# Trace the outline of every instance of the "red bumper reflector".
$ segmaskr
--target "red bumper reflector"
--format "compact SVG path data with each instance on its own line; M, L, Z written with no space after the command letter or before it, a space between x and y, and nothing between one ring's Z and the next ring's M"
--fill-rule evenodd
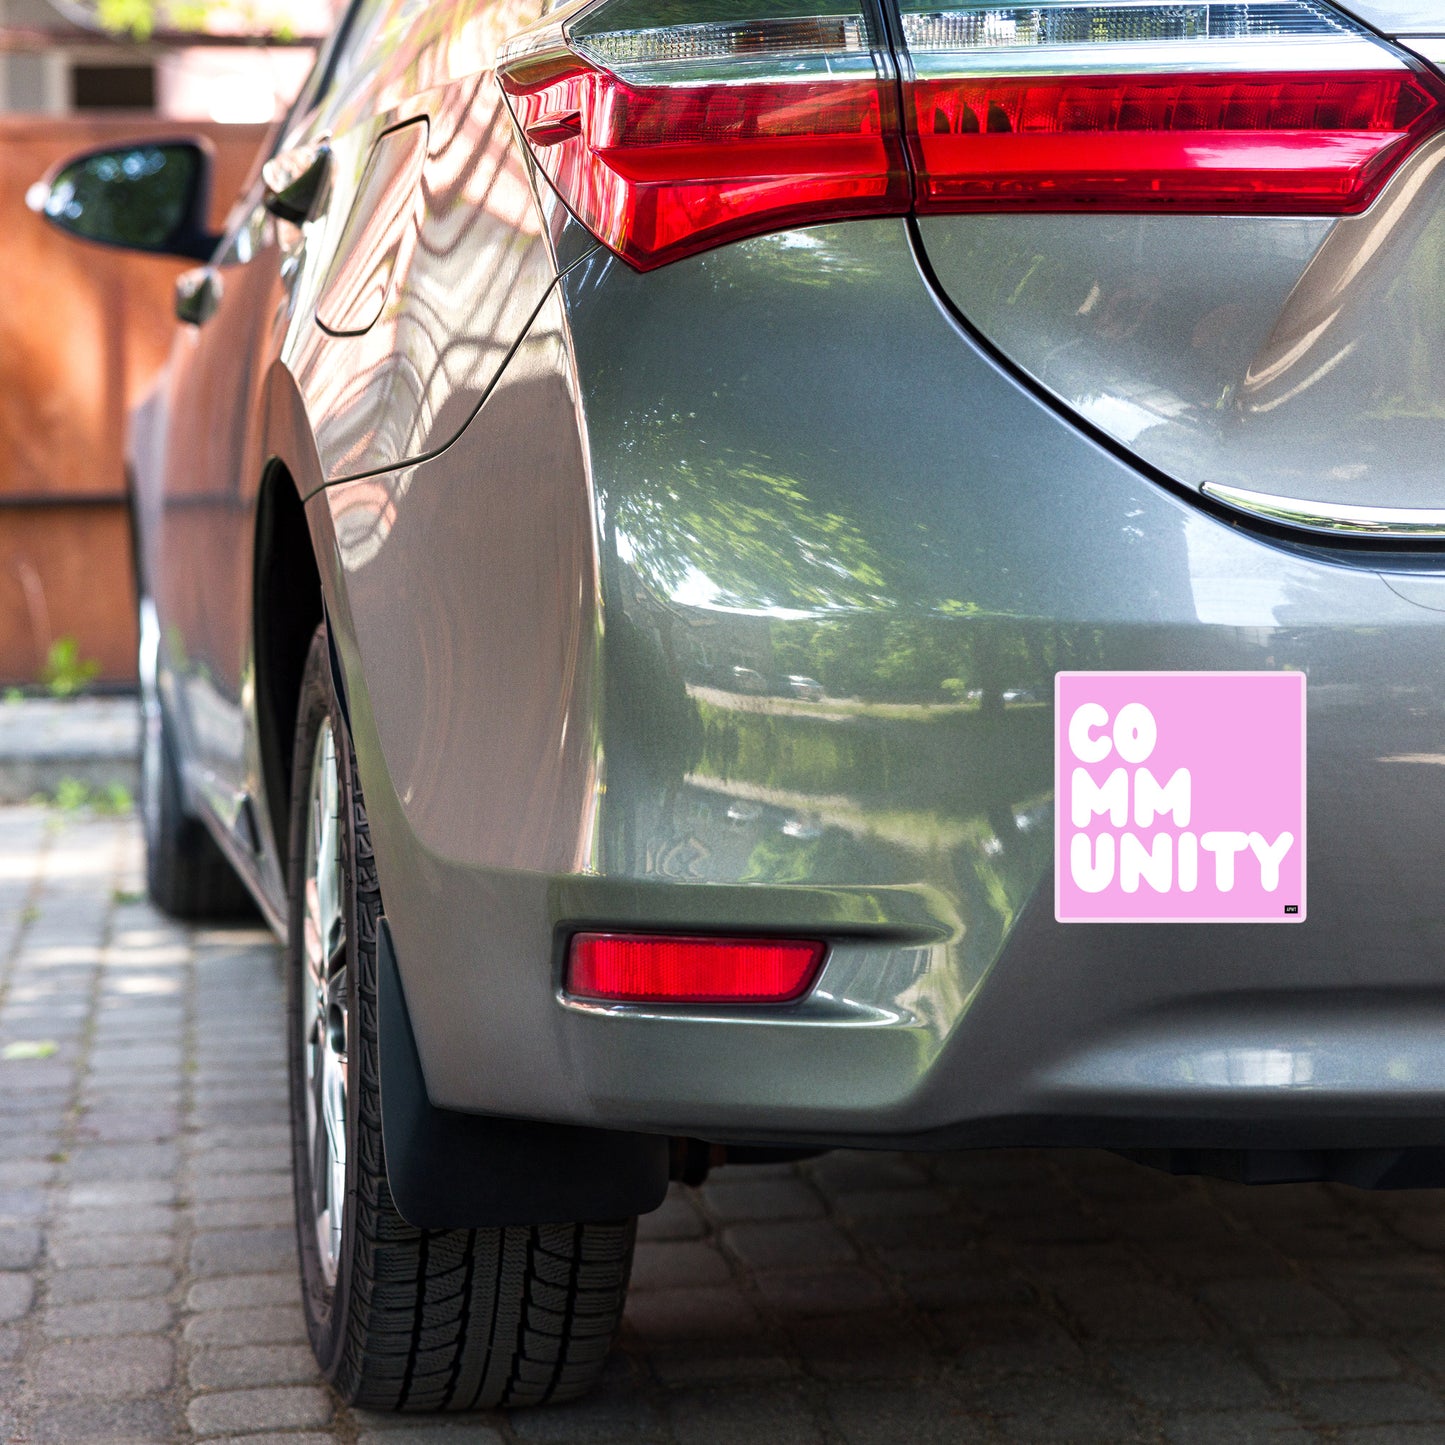
M807 992L816 978L826 947L820 941L583 933L573 937L568 960L565 988L570 997L616 1002L665 1003L775 1003L795 1000Z

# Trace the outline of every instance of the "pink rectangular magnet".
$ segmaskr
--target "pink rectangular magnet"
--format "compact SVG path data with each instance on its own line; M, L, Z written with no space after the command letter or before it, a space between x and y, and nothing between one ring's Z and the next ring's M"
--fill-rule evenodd
M1305 919L1305 675L1297 672L1060 672L1055 680L1056 917L1059 922L1299 922Z

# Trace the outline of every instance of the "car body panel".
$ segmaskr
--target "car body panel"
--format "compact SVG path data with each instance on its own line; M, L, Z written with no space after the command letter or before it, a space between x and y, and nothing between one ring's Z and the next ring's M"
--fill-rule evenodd
M136 489L142 513L151 519L146 574L161 623L161 671L183 745L183 771L188 789L231 835L239 825L254 756L247 734L244 705L252 615L252 546L256 498L264 468L262 424L266 356L274 352L285 326L286 293L279 279L287 239L261 207L258 183L235 212L211 271L219 302L204 326L178 326L164 393L168 425L157 471L137 472ZM186 568L163 565L170 555L193 559Z
M428 137L428 122L424 116L387 131L375 142L321 286L315 310L317 325L336 336L362 335L376 324L392 292L401 254L415 247L420 226L420 184Z
M467 419L556 276L553 254L584 254L594 242L575 246L565 213L538 201L485 63L498 15L457 9L418 20L412 0L387 0L368 14L375 45L365 61L351 66L351 82L288 124L273 147L301 147L325 138L331 147L330 183L313 219L298 227L265 214L258 174L234 207L212 271L219 283L220 306L202 326L180 326L162 387L149 409L156 422L134 472L149 553L206 559L194 568L151 567L162 634L159 680L181 741L186 791L275 919L284 914L283 829L264 807L264 770L254 705L252 556L262 482L278 465L304 498L338 471L359 471L443 444ZM382 317L360 336L330 336L314 318L376 137L408 119L429 124L416 242L398 261ZM367 84L406 100L378 116L369 109ZM420 61L400 43L419 27L431 30ZM440 82L418 97L408 92L413 75Z
M328 481L384 470L440 450L463 428L556 278L552 231L536 196L505 105L490 73L478 73L428 91L386 116L380 144L402 133L397 127L428 118L429 132L413 213L408 212L380 318L357 334L336 335L311 322L307 313L327 298L304 292L297 308L304 313L285 355L315 423L318 448ZM346 190L358 187L374 152L371 147L348 146L345 168L362 171ZM326 254L333 243L329 230L319 244Z
M1085 419L1153 467L1193 489L1212 483L1286 498L1351 507L1445 508L1439 457L1445 446L1445 316L1437 302L1445 240L1445 136L1424 145L1363 215L1332 221L1312 218L1141 216L987 216L922 218L918 226L932 269L949 300L998 350Z
M1386 36L1432 35L1445 34L1445 10L1438 0L1345 0L1337 6Z
M1231 1147L1289 1139L1315 1147L1439 1142L1440 917L1432 862L1414 845L1444 802L1439 747L1442 576L1268 543L1223 524L1097 445L995 363L931 297L902 222L867 222L758 238L641 277L601 255L570 271L465 433L440 456L404 471L328 487L309 507L332 564L326 580L401 973L433 1102L453 1108L720 1137L833 1142L1064 1142ZM1064 926L1052 921L1052 671L1059 668L1303 668L1309 671L1311 919L1303 928ZM559 949L571 928L820 932L832 946L818 990L801 1005L728 1011L572 1005L559 998ZM823 703L718 686L728 666L821 679Z

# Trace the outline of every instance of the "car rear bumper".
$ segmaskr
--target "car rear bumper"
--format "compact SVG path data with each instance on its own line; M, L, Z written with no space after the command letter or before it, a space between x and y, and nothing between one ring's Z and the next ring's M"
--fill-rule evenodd
M1440 1045L1445 1009L1438 982L1438 924L1427 917L1429 890L1407 898L1397 877L1379 880L1386 903L1372 910L1357 887L1317 887L1311 921L1299 928L1056 925L1050 916L1051 878L1041 871L1035 895L990 958L981 961L958 926L931 910L928 889L817 889L668 884L471 869L430 856L411 839L395 846L399 809L372 794L378 852L430 1094L437 1105L517 1117L747 1141L875 1144L1092 1144L1123 1148L1378 1148L1441 1143L1445 1068ZM568 1004L558 988L563 940L578 925L726 931L740 918L781 931L827 934L832 948L818 987L805 1003L777 1008L718 1010ZM1346 870L1365 859L1317 845L1312 867Z
M1096 445L984 355L936 303L914 263L903 224L879 221L749 242L641 277L600 256L569 272L468 431L447 452L404 472L332 486L311 501L313 525L333 542L326 582L390 924L427 1087L438 1106L524 1118L762 1142L1095 1144L1137 1148L1376 1148L1445 1143L1445 915L1440 886L1445 787L1445 581L1407 558L1298 549L1232 528ZM1309 918L1299 926L1058 924L1053 920L1052 675L1057 670L1274 670L1308 674ZM825 936L831 951L815 992L797 1005L733 1010L582 1006L561 996L561 960L570 931L595 927ZM819 679L821 700L769 682Z

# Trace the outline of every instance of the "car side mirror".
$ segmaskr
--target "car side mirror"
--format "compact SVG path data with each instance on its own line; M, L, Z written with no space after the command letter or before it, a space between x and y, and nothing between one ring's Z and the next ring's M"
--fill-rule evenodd
M128 145L87 152L61 163L27 193L27 204L51 224L81 239L130 250L202 260L209 258L220 238L206 229L211 177L210 150L195 140L138 141Z

